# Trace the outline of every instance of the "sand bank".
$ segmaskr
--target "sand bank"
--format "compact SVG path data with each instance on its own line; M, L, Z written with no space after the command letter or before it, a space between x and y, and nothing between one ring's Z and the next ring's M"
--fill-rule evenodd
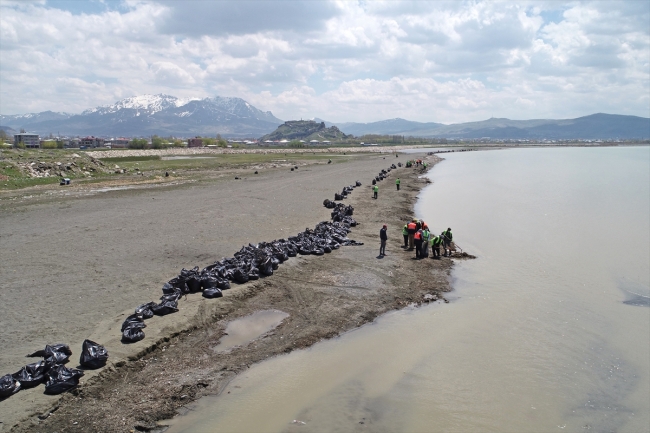
M14 431L54 431L73 425L83 431L126 431L151 429L191 400L218 391L235 374L268 357L303 348L367 322L387 311L422 301L427 293L438 299L449 287L450 260L418 262L410 260L414 253L401 250L401 225L411 214L416 195L427 182L416 169L399 169L380 185L379 201L371 199L370 181L380 169L407 157L360 156L352 162L304 167L294 172L270 171L251 178L147 190L120 190L101 195L32 203L13 209L3 208L0 217L0 235L7 250L12 252L0 265L3 277L1 326L6 349L0 362L0 372L13 372L28 361L23 355L54 341L70 343L76 355L85 337L106 345L111 355L109 366L97 373L86 374L79 389L59 397L44 396L41 388L23 391L0 404L0 427ZM364 183L346 201L355 207L354 217L361 223L349 236L366 244L362 247L345 247L325 256L296 257L283 264L274 276L227 290L223 299L207 300L195 294L180 302L180 313L148 321L145 340L131 345L120 344L119 326L138 304L159 298L161 285L183 267L204 266L221 257L230 257L241 245L290 236L330 217L321 201L357 179ZM224 354L213 351L228 321L267 308L290 314L277 329L244 348ZM384 222L389 225L388 256L378 260L378 230ZM402 178L402 192L395 191L394 177Z

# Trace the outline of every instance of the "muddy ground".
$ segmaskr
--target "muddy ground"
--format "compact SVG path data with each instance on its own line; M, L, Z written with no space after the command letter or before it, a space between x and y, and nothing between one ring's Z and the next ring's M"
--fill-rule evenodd
M78 389L58 397L43 396L41 387L24 391L0 403L0 431L25 432L77 431L81 432L155 431L189 402L207 394L218 393L231 378L254 363L331 338L370 321L382 313L430 298L444 300L442 293L450 290L448 279L452 260L412 260L414 253L402 249L401 227L411 215L417 193L428 181L420 178L421 169L398 169L380 184L379 200L371 199L370 180L380 169L407 158L372 155L341 164L305 166L294 172L273 170L238 181L221 179L199 185L177 185L141 190L116 191L67 199L41 200L12 207L0 205L0 237L13 255L0 264L0 273L6 277L2 284L1 323L7 350L0 362L1 372L13 372L29 361L24 354L58 340L71 344L76 356L84 337L106 344L111 356L108 366L98 372L88 372ZM181 267L203 266L237 251L243 244L289 236L330 217L321 201L358 179L364 184L345 201L355 207L354 218L361 223L349 236L366 245L345 247L326 255L291 258L269 277L224 291L224 298L209 301L195 294L179 302L180 313L148 320L145 340L128 346L119 343L119 325L137 304L158 298L162 283L177 274ZM224 354L213 351L228 322L261 309L276 309L290 314L279 327L248 346ZM384 222L390 227L387 255L378 259L378 232ZM395 191L394 178L402 178L402 191Z

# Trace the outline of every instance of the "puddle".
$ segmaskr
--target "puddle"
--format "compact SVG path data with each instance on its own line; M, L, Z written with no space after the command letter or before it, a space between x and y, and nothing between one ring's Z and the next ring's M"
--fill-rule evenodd
M278 326L289 314L276 310L263 310L235 320L229 323L226 328L225 334L220 340L219 344L212 349L216 352L222 352L227 351L235 347L241 346L246 344Z

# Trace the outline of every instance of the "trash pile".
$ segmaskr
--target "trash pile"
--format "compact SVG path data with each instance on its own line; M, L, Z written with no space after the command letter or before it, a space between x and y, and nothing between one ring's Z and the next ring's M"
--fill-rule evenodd
M381 181L388 177L388 173L394 169L398 167L394 164L393 164L387 169L382 169L378 174L372 181L372 185L376 185L376 183ZM401 163L399 163L400 165L401 167Z
M80 378L84 375L84 371L74 368L67 368L64 364L68 363L72 352L69 346L65 344L56 344L52 345L46 345L44 349L32 353L27 357L43 357L41 361L24 366L18 372L0 377L0 400L7 398L21 390L35 387L42 383L46 384L44 393L53 395L62 393L77 386ZM90 340L85 340L82 345L82 351L80 357L80 366L89 369L96 369L105 366L109 354L103 346Z
M343 246L364 245L348 238L348 234L358 223L352 216L355 209L350 205L346 206L327 199L322 204L331 210L331 222L326 221L318 223L313 230L308 228L295 236L277 240L244 246L230 258L225 258L199 270L198 266L190 270L184 269L176 276L163 285L159 303L151 302L138 306L133 313L125 319L121 328L123 343L133 343L144 339L145 320L157 315L164 316L178 311L178 302L182 296L201 292L204 298L218 298L223 296L223 290L229 289L231 283L243 284L249 281L270 276L286 260L297 255L323 255ZM335 200L341 200L351 193L355 187L361 186L361 182L357 181L352 185L344 187L341 194L335 193Z

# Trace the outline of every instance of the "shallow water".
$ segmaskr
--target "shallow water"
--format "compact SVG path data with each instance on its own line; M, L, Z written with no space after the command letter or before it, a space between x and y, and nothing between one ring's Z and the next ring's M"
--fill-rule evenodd
M200 400L191 415L175 419L169 432L236 431L378 431L523 432L558 431L635 432L650 431L650 309L647 302L650 290L650 147L618 148L519 149L451 154L431 172L434 183L423 191L415 211L439 232L451 225L458 244L479 259L458 263L453 274L455 291L450 294L451 303L389 313L371 324L336 339L255 365L232 381L221 395Z
M227 325L224 336L220 339L219 343L213 348L215 352L224 352L236 347L244 345L277 327L289 314L281 311L273 310L262 310L241 318L234 320Z

